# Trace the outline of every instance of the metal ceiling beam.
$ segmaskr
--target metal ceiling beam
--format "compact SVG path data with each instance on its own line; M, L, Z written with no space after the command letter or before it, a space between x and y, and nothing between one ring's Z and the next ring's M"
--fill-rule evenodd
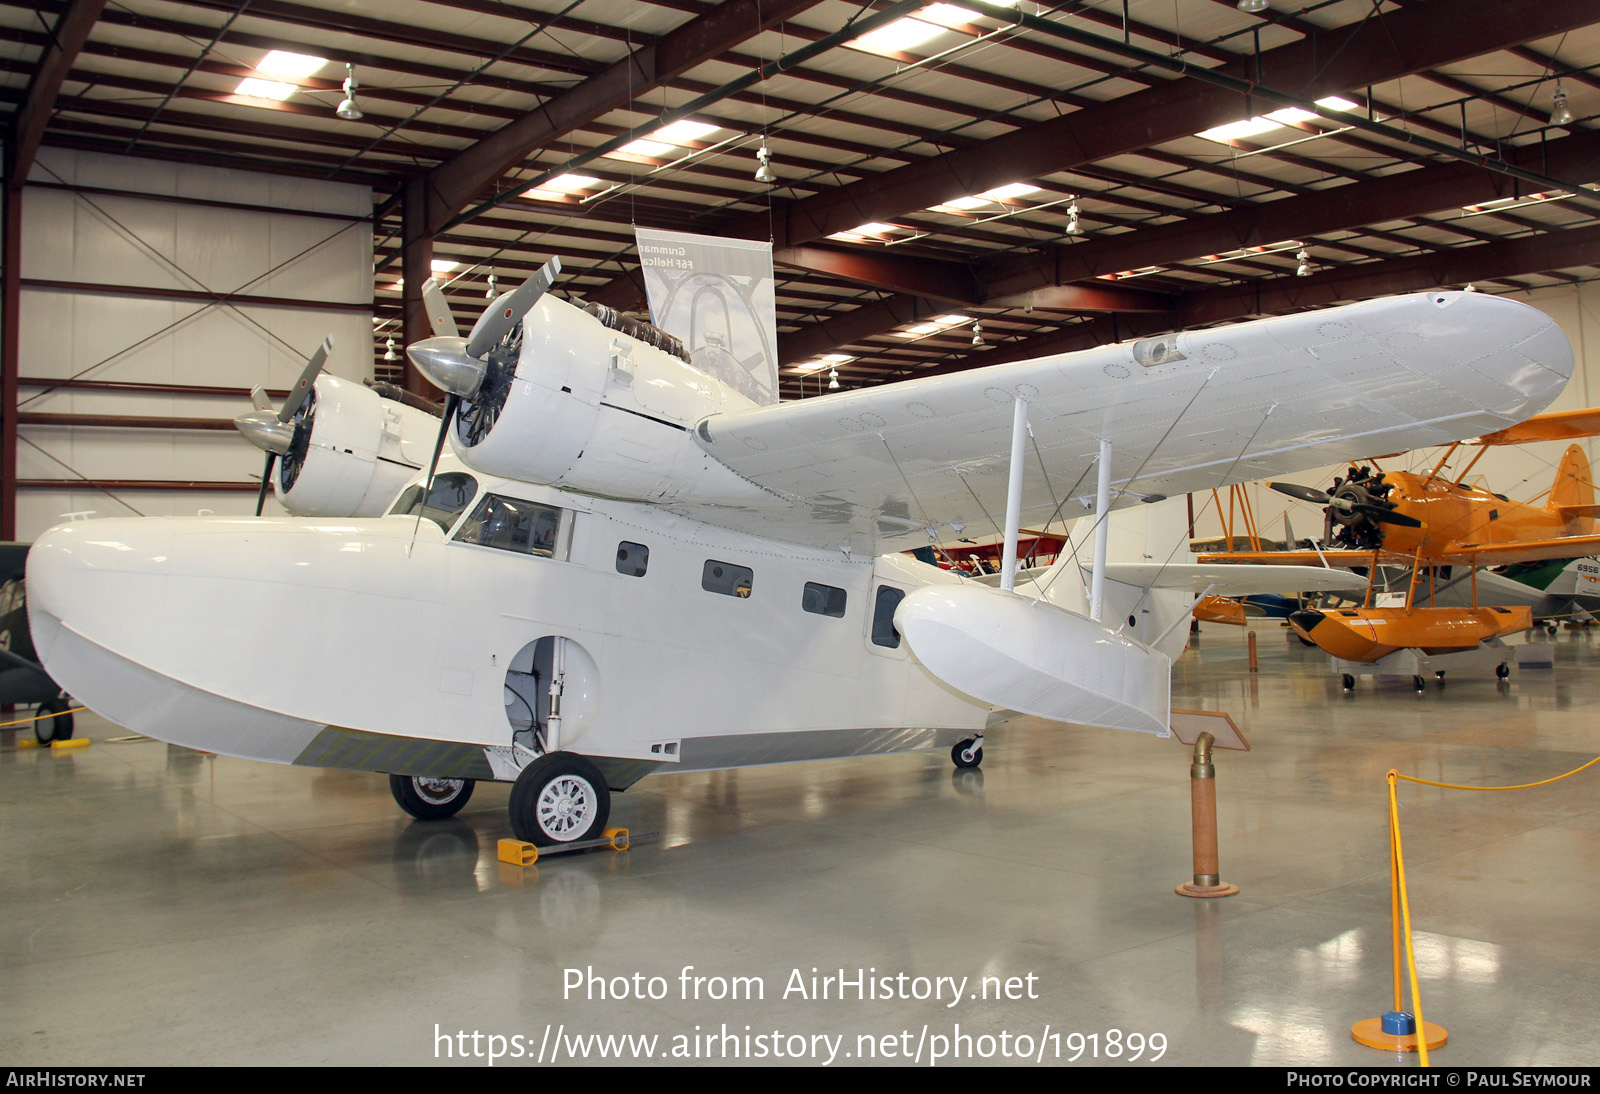
M1307 278L1289 277L1207 291L1183 300L1177 312L1182 326L1189 327L1252 314L1275 314L1389 294L1461 286L1484 280L1539 273L1553 269L1588 266L1600 263L1600 227L1588 227L1432 252L1425 254L1341 267Z
M881 220L1025 178L1031 178L1191 135L1256 109L1234 91L1193 76L1175 80L997 138L976 149L957 151L793 204L777 218L777 246L791 246L873 220ZM1485 0L1442 20L1433 5L1421 4L1348 27L1328 31L1213 70L1203 70L1207 78L1224 77L1255 84L1289 88L1308 99L1373 84L1600 21L1600 7L1587 0Z
M499 57L505 50L505 43L431 28L369 17L345 10L337 6L287 3L282 0L252 0L246 10L249 17L291 24L298 27L352 34L365 38L396 43L426 51L442 50L485 59ZM559 52L520 46L505 54L503 61L550 71L587 77L604 68L603 62L589 60L570 52ZM181 0L187 6L232 13L240 7L239 0Z
M632 105L638 98L696 66L720 56L735 45L815 5L819 0L729 0L657 39L483 139L430 172L426 180L427 212L425 231L438 233L457 212L535 150L614 110Z
M923 320L947 311L947 305L942 301L906 295L900 295L868 303L836 317L826 317L792 334L779 334L779 365L788 365L807 360L896 326Z
M947 298L930 298L907 294L896 295L864 304L848 312L807 325L792 333L780 335L779 354L780 365L790 365L907 324L949 311ZM1100 285L1064 286L1058 298L1052 301L1051 307L1072 311L1169 315L1178 298L1165 294ZM988 317L976 316L984 322L989 323Z
M1115 341L1263 315L1273 315L1389 294L1461 286L1486 280L1600 263L1600 227L1589 227L1340 267L1304 279L1292 275L1205 290L1183 296L1175 310L1165 316L1124 316L1081 323L1054 334L1005 343L971 355L962 362L917 371L916 376L933 375L1088 348Z
M812 244L773 252L773 264L830 274L847 282L881 290L928 297L957 304L977 304L981 297L980 287L969 265L960 262L907 255L879 247L824 246Z
M1022 179L1035 178L1191 135L1258 109L1238 91L1209 81L1285 87L1308 99L1382 82L1600 21L1600 8L1590 0L1485 0L1442 21L1432 5L1421 4L1345 27L1313 33L1296 42L1208 70L1118 98L1015 131L967 149L959 149L806 198L765 213L724 220L719 234L773 239L775 249L797 246L870 221L889 221L900 215ZM628 296L624 285L599 289L589 298L614 305ZM1021 17L1034 30L1047 27L1091 39L1099 38L1038 17ZM1179 67L1183 63L1107 39L1119 51ZM1008 9L995 9L996 18L1020 18Z
M50 42L37 62L25 99L15 115L6 180L9 186L20 187L25 181L52 113L60 89L105 5L106 0L71 0L54 25Z
M1129 269L1167 265L1246 247L1259 246L1493 201L1519 193L1517 180L1460 162L1428 164L1409 172L1362 180L1301 196L1260 203L1232 211L1112 236L1102 236L1032 254L1005 257L986 264L979 275L987 287L987 304L1021 305L1032 291ZM1600 133L1586 133L1547 143L1508 150L1506 159L1585 182L1600 180Z

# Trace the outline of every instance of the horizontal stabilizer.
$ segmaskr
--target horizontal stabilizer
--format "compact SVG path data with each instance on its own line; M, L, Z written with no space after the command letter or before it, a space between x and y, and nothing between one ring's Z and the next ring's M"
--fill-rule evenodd
M1307 565L1290 566L1231 563L1162 564L1147 562L1106 564L1107 579L1138 587L1185 589L1198 593L1210 592L1222 596L1241 595L1250 593L1359 590L1365 588L1368 580L1347 570ZM1370 563L1371 553L1364 553L1363 561Z
M1595 504L1579 504L1558 506L1556 510L1559 516L1565 519L1570 519L1586 517L1600 517L1600 503Z
M921 664L941 681L985 703L1049 719L1167 736L1171 661L1166 656L1091 620L1043 601L977 585L949 586L928 586L907 596L895 612L894 623Z

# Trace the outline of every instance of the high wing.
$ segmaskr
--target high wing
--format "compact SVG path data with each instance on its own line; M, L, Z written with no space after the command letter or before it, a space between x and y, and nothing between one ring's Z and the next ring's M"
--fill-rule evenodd
M1022 524L1080 517L1093 505L1096 455L1102 438L1110 440L1114 504L1127 504L1488 433L1523 419L1555 399L1573 370L1572 348L1549 317L1520 303L1479 293L1434 292L1125 343L835 395L711 415L693 433L703 451L784 503L761 508L666 503L668 507L708 523L798 544L868 553L998 530L1005 505L1014 402L1026 399L1029 433L1022 493Z

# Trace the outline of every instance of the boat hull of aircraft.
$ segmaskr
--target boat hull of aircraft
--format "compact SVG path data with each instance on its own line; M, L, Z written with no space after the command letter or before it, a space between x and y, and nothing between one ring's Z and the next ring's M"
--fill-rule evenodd
M716 549L699 547L704 530L647 506L583 499L517 484L493 484L498 495L562 502L559 538L551 557L449 539L437 523L400 516L317 522L315 533L295 519L104 520L60 526L34 548L32 613L41 654L95 710L133 730L206 751L270 761L480 779L514 777L513 730L543 701L524 680L539 640L560 637L566 664L560 744L605 759L622 787L661 763L695 769L939 747L983 728L991 707L932 682L873 606L883 588L906 594L933 581L959 585L961 579L896 555L854 562L817 551L778 557L757 541L724 533ZM721 595L703 586L708 564L753 571L746 594ZM619 543L648 548L648 572L637 577L618 568ZM832 590L822 612L805 609L808 585ZM468 602L493 608L465 615L448 606ZM686 606L680 600L685 586L699 595Z

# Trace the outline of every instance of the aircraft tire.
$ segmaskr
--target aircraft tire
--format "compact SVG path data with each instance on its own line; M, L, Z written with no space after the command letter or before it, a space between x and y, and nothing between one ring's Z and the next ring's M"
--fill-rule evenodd
M419 820L442 820L452 817L463 808L471 797L476 782L471 779L438 779L429 777L391 774L389 780L391 793L397 803L406 813Z
M40 745L48 745L54 741L65 741L72 738L74 730L74 719L72 714L67 712L70 704L62 698L53 698L40 703L36 712L39 717L33 724L36 739Z
M1343 690L1347 692L1353 691L1355 686L1355 679L1353 675L1349 674L1343 674L1342 681Z
M604 777L592 762L577 753L558 751L541 756L524 767L513 784L508 805L511 826L516 838L540 847L549 847L599 838L609 818L610 792Z
M1500 680L1506 680L1511 673L1507 664L1503 663L1496 667L1496 677Z
M965 758L964 754L976 741L972 738L967 738L953 746L951 752L951 759L957 768L967 769L976 768L982 763L983 751L981 747L974 750L970 760Z

